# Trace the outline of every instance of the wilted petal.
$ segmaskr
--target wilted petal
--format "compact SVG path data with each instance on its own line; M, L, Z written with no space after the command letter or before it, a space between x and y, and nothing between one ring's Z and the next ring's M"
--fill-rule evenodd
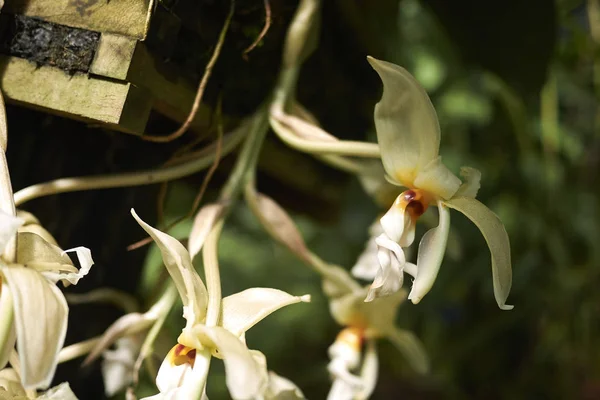
M475 168L467 167L461 167L460 175L463 179L463 183L455 194L454 197L470 197L475 198L480 188L481 172Z
M310 295L300 296L293 296L283 291L269 288L251 288L229 296L222 300L222 321L221 326L238 337L260 321L281 308L296 303L310 301Z
M64 382L53 388L52 388L36 399L41 400L78 400L74 393L72 391L70 387L68 382Z
M365 355L362 363L360 376L363 384L363 386L359 393L355 396L354 400L365 400L370 397L377 383L378 375L378 355L375 340L369 339L366 345Z
M375 107L374 116L378 139L381 150L382 161L387 174L398 183L405 186L411 186L419 170L438 155L440 139L440 128L435 110L426 92L411 74L403 68L394 64L368 57L369 62L379 75L383 83L383 94L381 100Z
M0 253L3 252L6 246L11 239L15 237L19 228L24 222L22 219L18 218L0 210Z
M131 213L136 220L145 231L151 236L158 246L161 252L164 263L178 290L184 305L184 317L187 321L186 328L193 326L194 324L202 322L205 316L208 299L207 290L201 278L195 270L189 253L181 243L172 237L152 227L143 221L132 208Z
M268 196L255 192L253 188L246 188L246 197L250 206L265 228L275 239L289 249L289 250L300 258L306 260L308 256L308 250L300 232L291 218L284 209Z
M460 179L449 170L441 161L441 157L437 157L431 161L420 170L414 181L414 185L418 188L446 199L451 198L458 190L461 184Z
M189 237L188 246L191 259L193 259L200 252L205 241L208 235L221 214L224 208L223 204L207 204L201 208L194 219L194 222Z
M194 326L194 332L206 337L213 343L225 365L226 381L231 397L235 400L253 399L264 391L266 383L266 374L264 374L264 369L255 359L244 343L237 337L227 330L221 327L209 327L202 325Z
M394 329L388 333L388 338L403 355L413 369L419 373L426 374L429 370L429 359L420 340L411 332L400 329Z
M16 330L13 322L14 318L13 308L14 308L12 297L7 284L2 282L0 294L0 370L5 367L8 362L11 353L14 347L16 340Z
M494 294L499 307L504 310L511 310L514 306L510 305L506 305L506 300L510 292L512 281L512 275L510 249L510 244L507 232L498 216L476 199L467 197L456 197L444 203L449 207L458 210L466 216L479 228L487 243L491 253Z
M435 281L445 253L450 225L450 211L440 202L438 202L439 218L439 226L430 230L423 236L419 246L417 261L417 274L410 292L408 298L415 304L419 303L424 296L429 292Z
M42 226L37 218L32 214L26 211L22 210L17 210L16 214L18 218L24 219L24 224L19 228L18 233L30 232L38 235L51 244L58 246L58 245L54 237Z
M2 272L7 281L14 303L15 322L17 335L17 348L21 365L21 376L23 385L26 389L47 388L50 384L56 368L59 352L64 342L67 327L68 309L67 303L62 293L57 287L36 271L19 266L2 267Z

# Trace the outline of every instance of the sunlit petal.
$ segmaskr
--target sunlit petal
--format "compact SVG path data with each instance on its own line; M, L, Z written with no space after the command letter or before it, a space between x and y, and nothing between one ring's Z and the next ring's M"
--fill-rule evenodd
M429 163L420 170L414 181L415 187L422 189L437 196L448 199L454 195L460 187L461 183L460 179L449 170L441 161L441 157L437 157L429 162Z
M26 389L35 388L46 389L50 384L57 366L58 354L64 342L67 326L68 308L66 300L60 290L37 271L19 266L2 267L2 272L7 281L14 303L15 322L17 335L17 345L21 366L21 376L23 385Z
M231 295L223 299L222 304L222 326L235 335L238 336L245 332L257 323L279 309L285 306L301 302L310 302L310 296L293 296L280 290L268 288L251 288L241 292Z
M383 94L381 100L375 107L374 116L378 139L382 155L382 161L387 174L399 184L406 186L411 186L419 170L438 155L440 139L440 131L436 112L426 92L411 74L403 68L391 63L368 57L369 62L379 75L383 83Z
M450 200L445 203L448 207L458 210L466 216L479 228L487 243L491 253L494 294L499 307L504 310L511 310L514 306L506 304L506 300L510 292L512 281L512 276L510 246L508 235L502 223L497 215L476 199L468 197L458 197Z
M439 218L439 226L430 230L423 236L419 246L417 262L417 274L408 298L415 304L419 303L423 297L427 294L433 285L436 278L445 253L450 225L450 211L440 202L438 202Z
M242 341L227 330L221 327L207 327L202 324L194 328L195 332L206 337L213 342L219 354L223 359L225 365L226 381L231 397L235 400L253 399L264 391L267 383L266 375L263 368L254 358L251 353Z
M430 367L429 359L422 343L412 332L400 329L394 329L388 333L388 338L402 354L413 369L419 373L424 374L428 372Z
M145 231L151 236L158 246L161 251L164 263L178 290L184 305L184 317L187 321L186 327L190 327L204 319L208 300L207 290L201 278L195 270L189 253L181 243L172 237L152 227L143 221L132 208L131 213L136 220Z

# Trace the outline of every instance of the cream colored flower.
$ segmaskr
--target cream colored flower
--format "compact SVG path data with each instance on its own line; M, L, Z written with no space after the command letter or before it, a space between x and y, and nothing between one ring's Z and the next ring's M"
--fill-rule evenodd
M208 326L204 324L207 310L208 294L203 282L193 266L190 254L177 240L145 223L132 210L132 214L139 224L154 240L161 251L164 263L178 290L184 306L183 315L187 322L175 345L165 358L159 370L156 381L160 393L151 399L188 399L190 388L202 385L207 376L211 355L224 360L226 375L226 382L232 399L245 399L264 398L270 389L270 381L265 364L256 359L256 353L248 348L245 342L245 332L261 320L282 307L296 303L310 301L310 296L293 296L277 289L263 288L251 288L222 299L221 316L218 326ZM201 243L196 245L198 250L202 247Z
M89 249L80 247L64 251L38 234L31 226L21 231L24 220L0 211L0 253L10 238L18 234L16 262L11 264L0 258L0 269L2 285L0 295L0 342L2 346L0 354L0 367L5 366L16 341L17 350L19 355L21 382L26 389L46 389L50 384L57 366L58 354L63 345L66 333L68 316L68 307L63 294L57 286L57 281L62 281L64 285L75 284L88 273L93 263ZM81 269L75 267L66 252L75 252L78 258ZM40 227L36 230L42 234L44 230Z
M436 279L445 251L450 225L449 208L454 208L466 215L481 231L491 250L494 293L500 309L512 309L505 303L510 291L512 276L508 236L499 218L475 198L480 184L480 172L472 168L462 168L461 173L464 183L443 164L439 155L440 129L435 109L425 91L408 71L394 64L368 57L369 62L381 78L384 88L382 98L375 108L374 116L383 164L388 180L392 183L409 189L401 193L387 213L380 220L385 237L380 239L379 248L384 249L384 256L380 259L382 271L373 289L380 287L385 289L371 295L370 299L378 295L386 295L402 286L402 271L410 272L411 268L402 267L403 258L402 250L390 244L395 242L400 248L410 246L414 239L416 222L432 203L437 205L440 221L438 226L428 231L420 241L414 282L408 298L416 304L427 294ZM395 285L387 281L396 280Z

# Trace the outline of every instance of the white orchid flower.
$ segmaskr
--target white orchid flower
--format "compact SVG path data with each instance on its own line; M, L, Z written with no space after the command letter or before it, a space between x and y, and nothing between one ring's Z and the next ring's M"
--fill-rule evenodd
M330 311L337 323L344 327L329 350L331 361L327 367L334 381L327 400L337 400L368 399L376 385L378 373L378 361L376 341L385 338L394 344L415 371L423 374L429 371L429 361L422 344L413 333L396 327L395 320L398 308L406 297L406 291L400 290L386 297L379 297L370 302L364 302L365 297L369 291L369 287L361 288L342 268L336 268L335 273L337 285L325 276L324 283L324 291L330 299ZM346 282L342 286L339 282Z
M68 307L64 296L56 284L60 280L64 285L75 284L88 273L93 263L89 249L80 247L64 251L38 234L33 232L31 227L22 231L18 228L26 221L0 211L0 253L11 238L17 235L16 263L9 263L0 258L0 271L2 284L0 295L0 313L2 320L0 324L0 367L5 366L16 341L19 356L21 381L25 389L46 389L50 384L57 366L58 354L64 343L68 319ZM66 252L75 252L81 265L78 271ZM42 232L41 226L37 231Z
M245 345L245 332L273 312L287 305L310 301L310 296L293 296L280 290L267 288L251 288L222 299L221 316L218 326L208 326L204 324L207 311L208 295L204 283L194 268L190 254L180 242L168 235L152 227L139 218L133 209L132 214L139 224L153 239L161 251L164 263L178 290L184 306L184 316L186 323L176 344L167 355L160 368L156 379L156 383L160 393L151 399L188 399L188 387L197 387L199 380L205 380L210 361L203 355L207 349L215 357L223 359L226 372L226 382L232 399L251 399L264 397L269 388L269 376L264 365L256 359L255 354ZM196 244L196 249L200 249L202 244Z
M479 188L480 172L471 168L463 168L461 172L464 182L456 176L442 163L439 155L440 129L435 109L425 91L408 71L394 64L368 57L368 61L379 75L384 86L382 98L375 108L374 117L383 165L388 179L392 183L409 189L399 195L393 205L380 221L387 240L382 239L377 243L384 253L381 259L381 272L375 280L381 290L371 296L386 295L400 287L402 271L406 271L415 278L408 298L416 304L427 294L436 279L445 251L450 224L449 208L453 208L463 213L480 229L491 251L494 294L499 307L506 310L513 308L506 304L512 281L509 238L499 218L475 198ZM401 265L404 258L401 248L409 246L414 240L416 221L432 203L438 206L440 224L426 233L420 242L416 268ZM395 285L387 281L396 280Z

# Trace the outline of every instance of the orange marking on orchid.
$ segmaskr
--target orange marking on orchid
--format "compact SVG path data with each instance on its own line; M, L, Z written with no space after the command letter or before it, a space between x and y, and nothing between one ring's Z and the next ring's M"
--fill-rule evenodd
M168 355L169 360L172 366L178 366L187 363L193 367L195 359L196 353L196 349L180 344L176 344L170 351Z
M413 221L419 218L428 208L431 197L427 192L419 189L409 189L400 194L396 199L394 203L394 206L407 211Z
M359 328L349 327L342 330L338 335L335 342L340 342L345 344L357 352L361 349L364 338L364 330Z

